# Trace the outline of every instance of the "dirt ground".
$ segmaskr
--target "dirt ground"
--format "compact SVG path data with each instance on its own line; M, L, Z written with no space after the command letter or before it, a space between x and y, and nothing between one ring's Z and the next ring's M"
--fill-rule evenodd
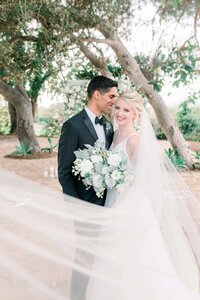
M17 137L11 136L4 137L0 135L0 167L5 168L22 176L28 178L46 185L52 188L57 190L61 190L60 185L57 178L57 154L54 158L36 159L19 159L5 158L5 155L10 154L15 148L15 146L20 144ZM189 171L181 174L189 187L200 202L200 171ZM43 147L47 147L48 143L47 138L39 137L38 140L42 148ZM190 147L193 151L197 149L200 150L200 143L190 142ZM169 143L165 141L161 141L162 148L166 148L170 147ZM58 138L52 139L53 144L57 144Z
M60 185L57 179L57 154L55 157L42 159L19 159L5 158L5 155L7 155L14 151L15 147L19 144L18 138L11 136L4 137L0 136L0 167L5 168L18 174L22 176L41 183L53 188L54 189L61 190ZM47 138L38 138L41 147L49 147ZM57 138L51 140L54 146L57 142Z

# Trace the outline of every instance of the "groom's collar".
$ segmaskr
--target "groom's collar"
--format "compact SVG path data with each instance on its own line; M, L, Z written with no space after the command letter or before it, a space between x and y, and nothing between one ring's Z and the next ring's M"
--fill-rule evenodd
M96 116L97 117L101 118L103 116L101 115L102 116L97 116L86 106L85 105L85 110L88 115L92 121L95 121Z

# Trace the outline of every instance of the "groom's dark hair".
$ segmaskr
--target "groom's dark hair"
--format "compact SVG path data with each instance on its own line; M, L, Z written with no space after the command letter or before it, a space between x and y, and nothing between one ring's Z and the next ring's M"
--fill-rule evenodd
M97 76L93 78L88 85L87 90L87 94L89 99L91 98L94 92L94 91L98 90L100 93L104 93L108 92L110 88L115 87L116 87L117 89L118 85L117 81L115 81L107 77L103 76Z

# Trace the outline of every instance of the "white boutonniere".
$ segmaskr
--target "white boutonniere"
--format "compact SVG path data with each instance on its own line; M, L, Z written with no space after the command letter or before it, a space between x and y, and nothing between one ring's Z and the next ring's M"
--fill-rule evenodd
M111 127L111 123L106 121L105 126L105 128L106 132L110 131Z

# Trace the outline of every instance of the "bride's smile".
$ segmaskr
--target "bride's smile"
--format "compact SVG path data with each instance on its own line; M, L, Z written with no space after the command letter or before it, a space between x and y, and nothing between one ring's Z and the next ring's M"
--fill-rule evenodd
M135 112L129 103L128 103L122 99L119 98L117 102L116 103L114 110L114 116L119 126L127 127L132 126L133 120L136 117Z

